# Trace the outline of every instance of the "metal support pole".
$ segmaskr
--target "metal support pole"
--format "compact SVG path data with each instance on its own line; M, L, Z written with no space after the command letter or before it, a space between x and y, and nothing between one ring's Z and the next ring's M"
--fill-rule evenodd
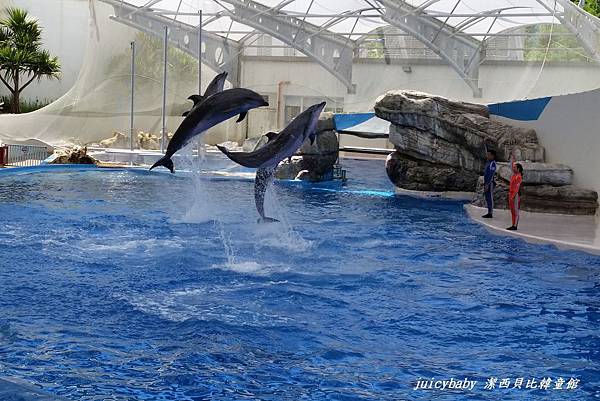
M202 87L201 89L202 77L201 75L202 71L202 24L203 12L204 11L200 10L198 11L199 15L198 38L198 64L199 62L198 71L198 94L202 94Z
M198 35L198 94L202 95L202 59L202 32L203 10L198 11L199 16ZM202 139L202 135L199 135L197 141L197 156L199 161L203 161L205 157L204 150L204 144Z
M163 63L163 93L162 116L162 126L161 149L161 153L164 153L165 150L167 130L166 129L166 120L167 86L167 72L168 50L168 26L164 26L164 44Z
M130 116L130 150L133 151L134 149L134 100L135 78L135 59L136 53L135 40L130 43L131 47L131 93Z

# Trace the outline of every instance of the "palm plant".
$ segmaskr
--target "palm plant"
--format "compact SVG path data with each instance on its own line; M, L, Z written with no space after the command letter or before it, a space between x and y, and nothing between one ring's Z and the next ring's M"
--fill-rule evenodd
M37 20L31 17L26 10L15 8L7 8L6 17L0 20L0 80L11 92L10 113L20 113L20 93L35 80L39 81L42 77L53 78L59 78L60 64L57 57L52 57L48 51L41 49L41 29Z

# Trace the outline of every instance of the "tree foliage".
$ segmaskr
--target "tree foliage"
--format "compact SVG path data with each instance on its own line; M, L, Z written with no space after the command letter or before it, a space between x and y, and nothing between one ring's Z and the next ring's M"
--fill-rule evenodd
M137 32L135 37L136 49L136 75L157 82L162 82L163 72L163 41L159 38L143 32ZM189 82L193 82L197 80L198 74L198 64L197 59L170 45L168 49L168 62L167 66L169 75L175 77L178 81ZM109 65L109 75L115 71L127 71L130 67L130 53L128 49L126 52L119 54L112 59Z
M525 45L524 58L529 61L539 61L543 60L552 61L587 61L589 57L579 41L574 34L562 25L552 24L539 24L525 27L525 31L530 34L537 34L527 38ZM593 15L600 16L600 0L586 0L583 9ZM579 0L571 0L574 4L579 5Z
M600 16L600 1L598 0L586 0L583 9L594 16ZM579 4L579 0L571 0L574 4Z
M44 77L51 78L59 78L60 64L57 57L52 57L47 50L42 49L42 30L37 20L31 17L26 10L15 8L7 8L6 17L0 20L0 80L9 90L11 94L11 102L9 110L14 113L20 113L20 93L35 80L40 80Z

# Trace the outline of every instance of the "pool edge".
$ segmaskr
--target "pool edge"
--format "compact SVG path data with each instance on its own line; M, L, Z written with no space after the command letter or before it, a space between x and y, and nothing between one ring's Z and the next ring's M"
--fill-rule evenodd
M463 207L468 217L476 223L482 226L491 233L498 236L504 236L508 237L519 238L529 243L553 245L560 250L576 250L588 253L596 256L600 256L600 244L596 245L591 245L580 243L544 236L532 234L520 231L509 231L505 229L503 225L498 226L491 223L492 221L482 219L479 215L482 213L486 213L486 209L469 204L465 204ZM527 214L531 216L545 216L550 219L552 215L528 212ZM498 209L493 212L499 214ZM594 216L589 216L590 219L594 219ZM567 215L559 215L564 217ZM502 211L502 212L507 213L507 211ZM576 216L581 218L583 216Z

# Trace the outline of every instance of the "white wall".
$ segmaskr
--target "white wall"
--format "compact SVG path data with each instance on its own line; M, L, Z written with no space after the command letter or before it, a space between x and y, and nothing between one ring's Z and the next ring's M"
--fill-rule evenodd
M574 93L600 87L600 66L592 63L546 63L543 69L541 63L497 62L487 62L480 67L480 86L483 90L483 98L474 98L471 89L451 68L437 61L431 61L427 64L407 61L406 66L410 66L411 72L404 72L401 64L386 64L382 62L361 61L355 63L353 71L353 80L356 84L356 94L348 94L345 86L320 66L303 58L298 62L289 62L287 58L275 59L245 58L242 64L243 68L242 81L244 86L262 92L277 93L277 82L290 81L284 88L284 95L315 96L344 99L344 112L361 112L372 110L377 97L389 90L402 89L411 89L448 97L453 99L481 103L492 103L519 99L543 97L559 94Z
M52 79L53 80L44 79L38 83L34 82L22 92L22 98L55 100L68 91L74 84L81 68L85 51L89 21L88 20L88 0L64 0L60 1L38 0L0 0L0 10L8 6L24 8L34 17L38 19L42 28L43 48L49 51L51 55L58 57L62 67L60 80ZM1 85L0 94L9 94L5 87Z
M537 121L518 121L501 118L497 118L512 124L533 128L537 131L540 142L546 149L546 158L548 163L560 163L568 165L574 169L574 184L600 191L600 114L597 107L600 103L600 89L576 94L553 97Z

